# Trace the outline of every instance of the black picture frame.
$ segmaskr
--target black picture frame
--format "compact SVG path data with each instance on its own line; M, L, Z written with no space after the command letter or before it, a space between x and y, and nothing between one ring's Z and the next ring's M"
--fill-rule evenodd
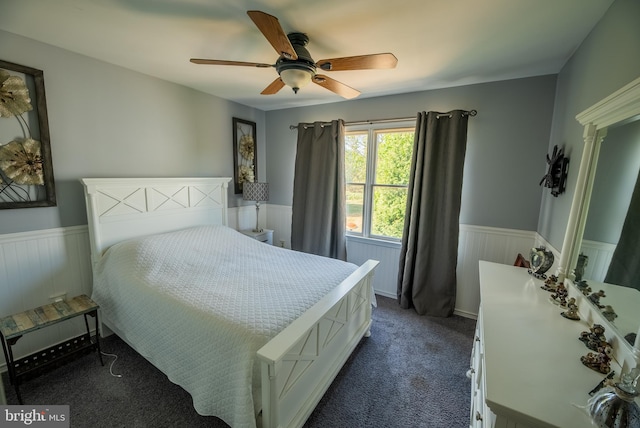
M232 118L233 134L234 190L235 194L241 194L243 190L243 183L246 181L257 181L257 153L256 130L256 123L251 121L234 117Z
M31 67L0 60L0 70L4 70L11 75L23 78L27 88L32 108L30 111L22 113L18 119L23 135L21 136L10 130L5 129L0 121L0 147L17 139L24 139L31 138L40 142L40 161L42 166L43 184L17 184L0 171L0 209L8 209L56 206L55 180L54 179L46 98L43 71ZM19 117L17 115L10 117L0 116L2 122ZM0 91L2 91L2 82L0 82Z

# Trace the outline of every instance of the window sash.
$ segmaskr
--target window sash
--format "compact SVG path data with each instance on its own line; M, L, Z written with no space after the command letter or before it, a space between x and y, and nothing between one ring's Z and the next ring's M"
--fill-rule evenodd
M402 238L372 233L374 211L374 195L375 189L404 189L408 192L408 184L388 183L380 183L376 182L377 177L376 170L378 159L379 135L389 133L414 133L415 123L404 122L392 127L387 124L373 124L355 127L347 127L345 138L357 135L366 135L365 154L366 158L365 162L366 168L364 181L347 181L347 198L350 196L349 190L351 186L351 196L353 195L353 190L358 187L362 188L362 210L361 225L357 225L357 221L349 220L349 213L353 213L354 207L353 201L348 201L347 212L347 234L352 235L394 241L398 241ZM346 179L353 178L346 174Z

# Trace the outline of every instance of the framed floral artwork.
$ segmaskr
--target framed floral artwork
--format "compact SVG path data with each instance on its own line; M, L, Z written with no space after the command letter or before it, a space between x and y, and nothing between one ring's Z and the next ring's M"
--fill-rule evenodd
M248 182L254 182L257 177L257 159L256 142L255 138L256 134L256 123L233 117L233 146L234 168L234 184L235 194L241 194L243 190L243 183Z
M43 72L33 68L0 60L0 209L56 206L56 198L51 153L50 141Z

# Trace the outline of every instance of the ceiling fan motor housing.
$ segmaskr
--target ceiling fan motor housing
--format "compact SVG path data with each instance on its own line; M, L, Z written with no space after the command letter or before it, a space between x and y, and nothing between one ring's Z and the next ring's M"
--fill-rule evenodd
M289 84L292 76L296 80L307 83L316 75L316 65L306 47L309 41L308 35L302 33L296 33L294 32L287 35L298 57L296 60L288 59L281 55L275 65L276 70L283 80L292 88L296 94L300 85L293 84ZM283 71L286 71L285 76L281 75Z

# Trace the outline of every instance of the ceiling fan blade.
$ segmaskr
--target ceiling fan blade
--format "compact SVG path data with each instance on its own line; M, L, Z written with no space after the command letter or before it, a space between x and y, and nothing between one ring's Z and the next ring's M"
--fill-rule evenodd
M209 59L205 59L193 58L189 61L196 64L211 65L220 65L243 66L248 66L252 67L265 68L274 67L274 65L270 64L259 63L236 61L219 60Z
M285 85L281 78L279 77L278 77L261 92L262 95L271 95L275 94L281 89L285 86Z
M253 10L251 10L246 12L265 37L274 48L278 54L288 59L297 59L297 55L290 41L281 26L277 18L264 12Z
M317 74L313 77L312 81L317 84L347 99L351 99L356 97L360 95L360 92L342 83L330 78L326 76Z
M344 71L370 69L386 69L395 68L398 62L396 57L390 53L382 53L376 54L355 56L318 60L316 66L325 71Z

